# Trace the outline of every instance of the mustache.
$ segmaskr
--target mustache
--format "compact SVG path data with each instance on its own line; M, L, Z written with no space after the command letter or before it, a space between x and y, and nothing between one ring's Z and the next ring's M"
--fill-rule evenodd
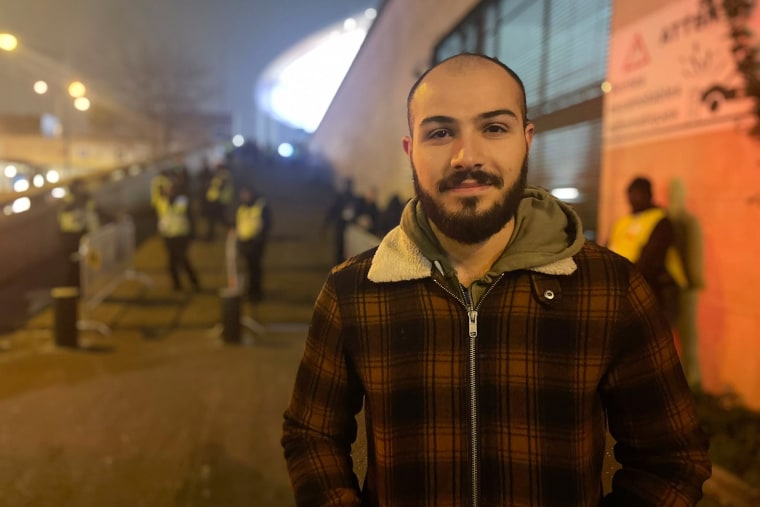
M465 179L471 179L482 185L491 185L497 188L503 188L503 178L478 169L470 170L460 170L453 173L439 182L438 187L438 192L444 192L460 186Z

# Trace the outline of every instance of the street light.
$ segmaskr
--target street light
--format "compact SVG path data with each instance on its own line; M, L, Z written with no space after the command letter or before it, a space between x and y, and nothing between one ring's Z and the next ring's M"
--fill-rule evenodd
M68 91L69 95L73 98L80 98L85 96L86 92L86 88L84 84L79 81L75 81L70 83L68 87Z
M48 85L45 81L41 80L39 80L34 83L33 88L36 94L43 95L48 91Z
M74 107L78 110L83 112L88 110L90 107L90 101L87 97L81 96L83 97L77 97L74 101Z
M18 41L16 37L9 33L0 33L0 49L4 50L9 52L15 50L18 45Z

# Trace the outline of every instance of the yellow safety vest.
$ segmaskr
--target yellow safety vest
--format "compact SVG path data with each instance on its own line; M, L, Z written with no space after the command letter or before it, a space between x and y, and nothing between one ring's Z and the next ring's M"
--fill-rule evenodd
M160 174L151 179L151 205L156 207L158 202L164 195L164 191L168 190L171 185L171 181L166 175Z
M157 200L156 204L156 208L159 219L158 224L158 229L162 236L167 237L175 237L186 236L190 234L190 223L187 215L188 203L187 197L183 196L176 197L174 202L170 202L167 198L163 197Z
M232 201L233 193L232 185L231 185L227 176L218 175L213 177L207 190L206 195L206 200L210 202L219 202L223 204L228 204Z
M263 219L263 213L266 202L263 198L259 198L254 204L249 206L243 205L239 205L236 215L236 234L238 239L242 241L247 241L261 234L264 226Z
M658 208L652 208L620 218L613 228L609 243L609 249L625 257L635 263L639 258L644 247L647 243L655 227L662 219L667 217L665 210ZM681 287L686 287L688 283L682 261L675 247L671 245L666 252L665 268L677 284Z

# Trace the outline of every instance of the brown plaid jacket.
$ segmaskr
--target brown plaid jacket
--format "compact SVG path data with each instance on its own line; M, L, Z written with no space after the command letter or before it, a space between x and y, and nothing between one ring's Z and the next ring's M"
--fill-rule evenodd
M289 408L286 412L282 443L298 506L521 506L619 506L642 507L694 506L701 496L701 485L710 474L706 439L700 428L669 329L649 288L627 260L589 242L571 259L578 268L558 274L525 270L504 273L478 302L477 314L468 313L463 295L446 289L438 273L411 246L409 259L381 259L394 275L368 274L376 252L371 251L344 263L332 272L319 295ZM364 406L367 429L368 467L362 490L352 469L350 447L357 433L355 416ZM607 424L617 443L614 454L623 467L615 474L612 493L602 499L601 474Z

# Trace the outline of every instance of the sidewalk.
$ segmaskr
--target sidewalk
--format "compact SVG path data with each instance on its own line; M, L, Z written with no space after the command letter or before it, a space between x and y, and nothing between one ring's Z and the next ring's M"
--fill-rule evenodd
M80 333L80 350L63 349L53 346L53 309L46 309L13 334L0 337L0 368L4 372L0 388L0 504L7 507L210 506L294 506L294 502L279 442L283 412L287 404L316 294L327 275L332 257L331 244L320 235L321 196L270 196L275 216L274 234L265 258L265 301L255 306L244 303L242 311L267 329L260 336L246 335L244 345L224 345L219 336L221 301L216 290L224 285L223 243L194 243L190 253L202 280L203 292L174 292L165 269L165 254L159 238L151 238L139 248L134 267L154 280L151 286L127 280L89 316L112 328L109 337L90 331ZM295 200L307 208L290 208Z

